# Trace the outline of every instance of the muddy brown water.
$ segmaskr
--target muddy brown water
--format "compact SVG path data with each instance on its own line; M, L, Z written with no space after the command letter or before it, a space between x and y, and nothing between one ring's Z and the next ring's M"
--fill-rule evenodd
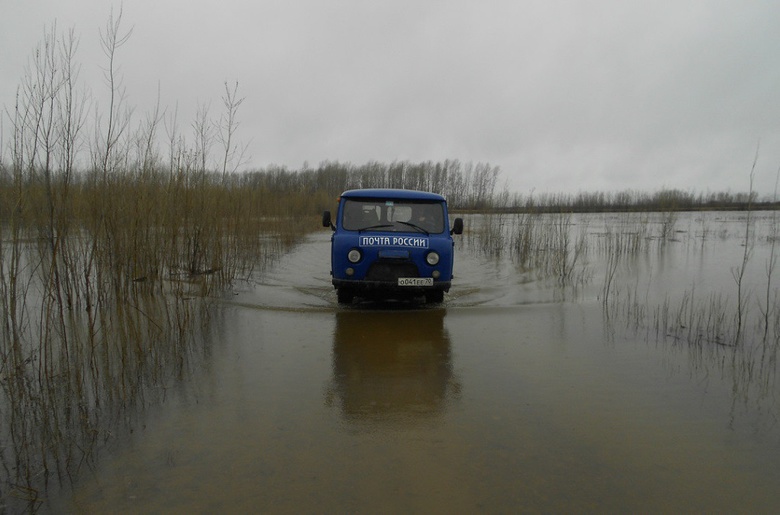
M780 508L780 429L777 405L776 363L752 358L763 374L743 374L731 348L704 349L657 337L650 321L637 328L631 320L606 317L600 293L604 272L598 257L590 255L587 285L563 288L516 266L510 255L486 256L475 241L457 243L454 287L440 307L403 303L338 305L328 277L329 231L316 232L255 283L238 284L214 305L208 354L199 369L153 409L69 489L54 495L43 511L141 513L516 512L777 512ZM689 288L698 291L710 288L733 294L732 268L741 262L741 219L736 215L679 215L677 237L662 249L656 245L620 270L622 284L635 284L649 310ZM770 239L764 234L751 257L756 297ZM603 226L620 222L601 216L579 225L597 238ZM479 218L466 219L475 228Z

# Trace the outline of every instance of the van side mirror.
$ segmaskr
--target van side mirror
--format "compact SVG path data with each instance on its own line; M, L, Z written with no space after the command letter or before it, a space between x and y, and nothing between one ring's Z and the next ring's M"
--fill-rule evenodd
M453 224L452 230L451 230L450 234L455 234L459 235L462 234L463 230L463 222L462 218L455 218Z
M335 231L335 226L333 226L331 219L331 215L330 211L323 211L322 222L323 227L329 227L333 230Z

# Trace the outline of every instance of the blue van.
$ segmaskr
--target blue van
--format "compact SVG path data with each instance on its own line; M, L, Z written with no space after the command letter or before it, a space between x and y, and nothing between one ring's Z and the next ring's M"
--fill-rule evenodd
M445 197L438 194L411 190L387 189L359 189L346 191L341 194L334 225L329 211L323 212L323 227L330 227L334 232L331 239L331 272L333 285L337 291L338 303L350 304L354 297L373 299L425 297L426 302L437 303L442 302L444 294L451 287L454 243L451 234L461 234L463 230L463 219L455 218L451 229Z

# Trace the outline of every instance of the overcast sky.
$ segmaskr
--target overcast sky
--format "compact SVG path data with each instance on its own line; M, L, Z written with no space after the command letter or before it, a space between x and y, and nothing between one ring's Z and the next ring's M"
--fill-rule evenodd
M163 107L178 111L180 127L188 132L198 107L210 104L212 117L218 117L225 81L240 83L239 139L248 144L249 167L284 165L295 169L330 159L354 163L456 159L498 165L513 191L558 192L681 189L698 191L748 191L750 166L760 141L755 189L771 195L780 163L780 2L769 0L536 1L318 0L125 0L123 7L123 28L133 30L131 38L116 54L136 121L153 108L159 87ZM111 4L103 0L0 0L0 104L9 108L33 50L55 20L60 33L73 28L80 39L81 78L97 103L105 105L106 88L100 70L107 63L99 48L99 33L110 16Z

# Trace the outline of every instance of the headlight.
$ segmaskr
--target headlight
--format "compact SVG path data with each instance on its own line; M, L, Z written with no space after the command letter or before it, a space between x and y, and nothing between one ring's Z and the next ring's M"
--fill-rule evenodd
M352 263L356 263L360 260L362 256L361 252L357 249L354 249L350 250L347 256L348 260Z
M427 263L432 266L438 264L440 258L437 252L431 252L427 254L426 259Z

